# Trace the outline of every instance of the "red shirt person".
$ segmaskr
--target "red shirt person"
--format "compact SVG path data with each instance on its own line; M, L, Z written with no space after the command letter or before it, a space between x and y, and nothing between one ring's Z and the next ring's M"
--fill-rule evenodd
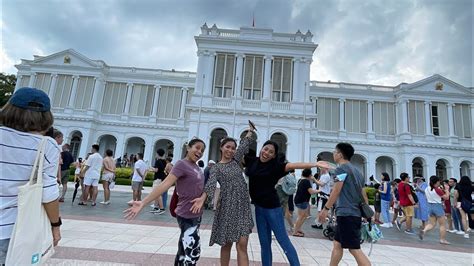
M405 233L410 234L414 234L412 227L412 221L414 214L414 205L416 204L411 193L411 187L409 184L409 175L406 173L401 173L399 178L403 181L399 183L398 188L399 197L400 205L402 209L406 216L401 220L396 222L397 228L401 231L400 227L403 222L406 222L406 228Z

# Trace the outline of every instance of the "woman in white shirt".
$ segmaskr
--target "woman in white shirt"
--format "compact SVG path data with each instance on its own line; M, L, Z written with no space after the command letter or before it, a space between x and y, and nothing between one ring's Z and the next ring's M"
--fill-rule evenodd
M0 205L2 209L0 213L0 265L5 264L8 246L17 217L18 188L28 182L36 156L37 148L41 142L43 136L52 125L54 120L50 108L50 101L47 94L40 90L32 88L21 88L16 91L0 111L0 158ZM60 149L54 139L47 137L43 173L43 191L42 204L51 223L54 245L56 246L61 238L60 230L61 220L59 216L59 192L56 180L60 155Z
M425 194L428 202L430 219L428 225L424 229L419 231L419 238L423 241L424 234L435 227L437 221L439 225L440 235L440 243L442 244L449 245L450 243L445 239L446 234L445 221L445 213L443 209L442 201L449 198L449 187L440 187L440 179L436 176L430 176L430 185L425 190Z

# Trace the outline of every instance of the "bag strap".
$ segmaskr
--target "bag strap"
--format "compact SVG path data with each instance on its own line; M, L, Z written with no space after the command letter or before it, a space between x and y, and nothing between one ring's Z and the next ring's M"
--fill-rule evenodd
M365 202L365 200L362 195L362 191L361 193L362 188L359 184L355 178L354 173L353 175L353 170L351 166L349 166L350 174L354 180L356 185L356 190L358 191L359 199L359 203L361 203Z
M32 170L30 176L29 183L32 184L42 184L43 182L43 174L44 164L45 154L44 156L47 139L48 138L43 136L38 146L36 155Z

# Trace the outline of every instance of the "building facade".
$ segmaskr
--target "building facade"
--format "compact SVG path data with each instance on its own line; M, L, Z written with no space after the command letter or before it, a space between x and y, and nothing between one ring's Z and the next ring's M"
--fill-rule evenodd
M256 153L267 139L275 140L290 161L309 161L319 158L332 161L332 151L337 143L343 141L352 143L357 151L352 161L368 176L388 172L392 178L403 172L428 176L435 174L444 177L474 176L474 122L474 91L472 87L465 87L437 74L410 84L403 83L395 86L310 81L310 67L316 46L311 32L277 33L270 29L242 27L238 30L224 29L204 24L199 35L195 37L198 59L197 72L110 66L100 60L93 60L71 49L47 56L34 56L34 60L24 60L17 66L18 72L17 88L28 86L44 90L51 97L56 126L64 133L66 142L71 143L73 155L83 158L93 143L98 143L103 151L112 148L116 157L144 152L145 161L152 162L157 149L162 148L176 159L184 157L186 142L193 137L204 139L207 148L202 160L219 159L219 140L228 135L238 138L244 134L250 119L257 125L256 140L251 149Z

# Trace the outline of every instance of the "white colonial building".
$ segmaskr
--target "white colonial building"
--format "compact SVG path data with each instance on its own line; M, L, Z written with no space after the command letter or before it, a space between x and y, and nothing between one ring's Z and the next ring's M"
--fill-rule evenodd
M83 157L94 143L99 143L102 151L113 149L116 157L144 152L146 161L151 162L157 149L163 148L176 159L182 157L184 144L194 136L202 138L208 145L203 160L218 159L219 140L226 135L238 138L244 133L250 118L258 127L257 140L252 148L257 152L268 138L278 142L290 161L309 161L318 157L331 160L334 146L341 141L352 143L357 151L353 160L367 176L388 172L393 177L405 172L427 176L436 174L443 177L466 175L474 176L473 142L474 91L439 75L435 75L411 84L404 83L394 86L310 81L310 65L317 45L313 41L311 32L302 33L298 30L295 34L277 33L270 29L243 27L238 30L220 29L215 25L210 28L204 23L200 35L195 37L198 59L197 72L110 66L101 60L93 60L71 49L47 56L34 56L34 60L23 60L18 66L17 88L26 86L39 88L48 93L52 101L56 127L64 133L66 142L72 143L74 156Z

